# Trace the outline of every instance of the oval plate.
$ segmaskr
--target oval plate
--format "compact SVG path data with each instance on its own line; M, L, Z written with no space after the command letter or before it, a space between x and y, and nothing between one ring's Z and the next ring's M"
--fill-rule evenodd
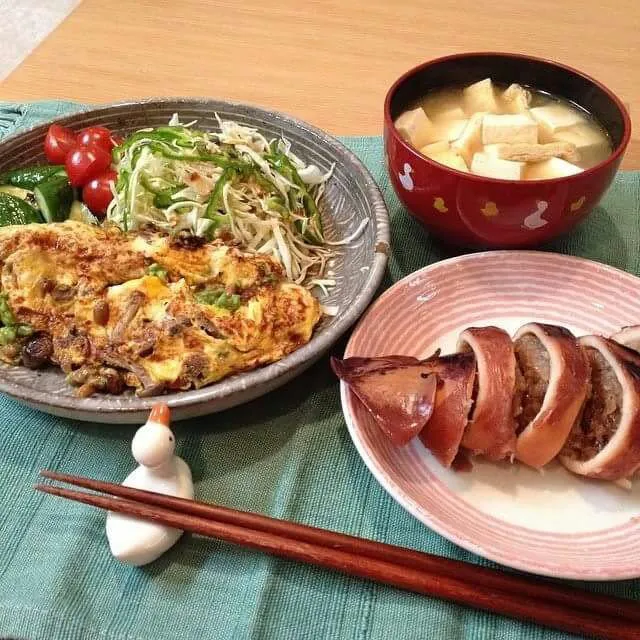
M387 492L421 522L465 549L505 565L543 575L584 580L610 580L640 577L640 481L628 492L610 483L578 478L554 462L541 473L519 464L475 462L472 472L456 472L443 468L416 438L404 447L393 447L348 387L341 383L342 406L350 434L364 462ZM383 294L360 321L351 338L344 356L374 356L400 353L424 358L438 348L453 353L458 333L468 326L498 325L512 334L522 323L537 321L566 326L578 335L589 333L611 334L624 326L640 322L640 278L589 260L542 252L502 251L474 254L443 261L411 274Z
M338 240L351 234L365 218L370 222L357 240L339 248L332 268L337 282L328 297L321 298L322 304L338 307L338 315L322 319L309 343L276 363L248 372L236 375L202 389L160 396L172 409L172 417L177 420L219 411L253 399L284 384L320 358L366 309L382 279L389 250L388 212L380 192L372 177L356 156L334 138L308 124L287 116L248 105L215 100L165 98L109 105L81 112L56 120L75 129L96 125L106 126L122 136L144 127L166 125L173 113L178 113L183 122L197 120L197 127L207 130L217 130L216 112L222 119L233 119L257 128L268 137L282 136L291 141L294 153L327 171L335 162L335 174L327 185L321 209L327 240ZM143 423L156 398L138 398L131 393L120 396L97 395L84 399L75 398L61 371L52 369L37 373L21 367L3 366L0 370L0 390L26 404L45 412L81 420L117 423ZM46 161L41 147L49 122L7 138L0 143L0 171Z

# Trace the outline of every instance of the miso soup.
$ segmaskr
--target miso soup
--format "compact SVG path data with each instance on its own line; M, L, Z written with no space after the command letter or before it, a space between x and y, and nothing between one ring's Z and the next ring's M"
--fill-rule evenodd
M466 87L447 88L430 93L396 119L395 125L403 138L424 155L435 161L458 170L488 177L511 180L532 180L554 178L576 174L605 160L612 152L611 140L601 125L589 114L569 101L516 84L504 87L497 85L488 78Z

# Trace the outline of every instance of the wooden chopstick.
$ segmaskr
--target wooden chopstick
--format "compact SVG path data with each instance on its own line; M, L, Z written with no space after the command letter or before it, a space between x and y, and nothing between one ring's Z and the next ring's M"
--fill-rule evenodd
M529 586L536 583L527 579L449 560L440 565L438 557L353 537L215 506L161 495L88 479L45 471L42 476L124 497L117 498L101 496L48 485L37 485L39 490L109 510L154 520L172 527L224 540L284 557L322 566L349 574L470 606L572 632L616 640L640 637L640 625L635 611L627 609L633 602L572 590L562 593L562 600L553 600L545 588L545 598L535 597ZM464 573L446 575L453 565L462 565ZM520 580L518 589L510 582L503 584L500 578ZM590 608L584 608L583 595L592 598ZM566 594L579 593L578 605ZM490 586L486 579L489 575L498 587ZM360 552L359 547L363 542L366 552ZM394 555L370 555L386 553L392 550ZM559 590L555 585L548 584L543 586ZM417 559L427 564L416 564Z
M293 538L306 542L382 560L481 585L487 589L512 592L526 592L530 598L546 600L589 611L640 622L640 607L636 601L600 595L542 580L504 572L405 548L249 512L245 512L225 507L132 488L89 478L44 470L39 475L49 479L125 498L239 526Z

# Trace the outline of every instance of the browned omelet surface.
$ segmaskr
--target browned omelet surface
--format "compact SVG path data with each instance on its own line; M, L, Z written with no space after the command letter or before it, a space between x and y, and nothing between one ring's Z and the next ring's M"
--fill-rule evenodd
M16 319L32 328L33 335L0 348L0 356L6 361L38 366L48 361L61 367L84 396L97 391L119 392L133 386L139 393L154 394L166 389L185 389L206 385L228 375L277 360L309 341L321 314L318 302L306 289L286 281L281 266L270 257L251 254L217 241L194 246L154 233L127 235L114 228L102 228L71 221L54 224L38 224L0 228L0 257L1 289ZM30 344L38 354L49 346L50 354L41 362L25 356ZM226 303L202 302L210 292L225 299Z

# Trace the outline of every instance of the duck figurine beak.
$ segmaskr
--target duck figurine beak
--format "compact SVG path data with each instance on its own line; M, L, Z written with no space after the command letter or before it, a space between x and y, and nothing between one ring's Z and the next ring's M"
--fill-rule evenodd
M166 403L156 403L152 408L148 419L148 423L153 422L169 427L170 425L170 409Z

